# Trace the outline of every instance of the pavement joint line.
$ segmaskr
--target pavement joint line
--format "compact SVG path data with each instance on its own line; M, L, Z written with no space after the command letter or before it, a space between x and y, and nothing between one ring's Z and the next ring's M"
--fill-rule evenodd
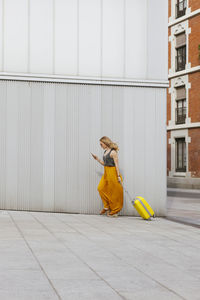
M143 252L148 254L146 255L152 255L152 257L156 258L158 257L152 254L152 253L145 250L141 248L137 247L136 248L134 244L133 246L134 248L140 251L144 251ZM177 267L177 266L171 263L170 263L162 258L159 257L159 259L165 263L166 263L171 266L174 267L178 268ZM187 257L191 258L187 255L184 254L182 255L186 257L189 258ZM171 239L174 241L176 241L176 242L180 244L180 242L178 242L175 240ZM179 270L182 271L183 271L182 269L178 267ZM175 252L177 251L174 250L170 250ZM102 230L103 232L107 234L106 232ZM85 222L86 223L90 225L89 223ZM92 226L95 227L95 225ZM113 253L114 255L116 254L114 253ZM110 234L109 235L112 237ZM194 275L189 275L192 276ZM162 236L161 234L160 236ZM166 237L165 235L164 237ZM169 238L168 236L167 238ZM197 249L199 249L198 247Z
M87 221L91 220L90 218L86 218L85 215L73 215L73 218L78 220L79 225L80 225L82 221L91 227L95 227L94 224L92 224L85 221ZM114 222L112 221L117 221L117 219L115 220L106 218L104 219L108 221L107 224L111 224ZM127 219L120 218L120 222L120 224L118 221L118 225L121 224L126 224L125 220ZM156 223L152 224L153 223L149 224L148 225L145 229L150 229L151 224L155 226L156 226ZM170 223L172 222L165 219L164 218L164 222L163 222L160 224L164 226L165 225L164 224L166 221ZM56 215L54 214L48 213L47 215L51 218ZM66 216L66 214L62 214L58 213L57 216L64 217ZM92 220L96 220L95 219L96 216L89 216L92 217ZM106 233L108 232L104 233L107 235L111 235L111 233ZM71 226L69 224L64 222L67 226ZM126 227L125 229L127 230L131 227L129 225L129 228ZM100 232L104 230L99 230L99 227L98 230ZM58 218L56 218L60 221L58 222L62 221ZM165 227L163 229L163 230L167 230ZM182 225L176 228L182 227ZM96 218L98 221L101 220ZM140 226L137 226L137 230L139 227ZM198 231L195 231L195 235L197 232ZM81 233L82 236L85 234ZM77 218L80 216L82 218ZM89 239L88 236L87 237L86 235L87 239ZM95 243L93 240L91 241L94 243ZM100 222L97 223L100 224ZM131 224L129 223L127 223L127 224ZM179 235L182 236L182 234ZM121 256L120 259L122 259ZM179 295L178 295L179 297L181 296ZM123 222L121 222L122 221L123 219ZM78 224L76 224L77 225L78 227ZM107 248L106 250L108 251ZM137 268L136 266L135 269ZM141 272L140 269L139 271ZM174 293L173 290L172 292ZM120 225L119 227L121 227ZM192 233L192 230L191 231ZM74 255L74 252L73 253Z
M166 289L170 291L178 296L183 299L186 300L186 299L177 293L161 283L146 273L142 271L137 267L136 266L131 264L133 268L134 268L141 273L157 283ZM150 254L154 257L157 258L156 256L152 255L153 254L145 250L138 247L136 247L132 245L131 246L136 249L145 252L143 253L147 252L145 253ZM117 258L123 261L124 262L123 258L120 258L122 257L116 255L115 252L113 252L105 248L103 249L105 249L111 253ZM173 267L178 267L172 264L167 261L163 260L164 259L158 258L162 261L166 263L167 263ZM111 236L111 237L113 236L109 233L106 233L107 234ZM90 224L84 221L85 223L90 225ZM125 263L128 265L130 265L127 262ZM182 271L181 269L178 270ZM95 225L92 226L95 227ZM105 233L104 231L102 230L104 233ZM89 237L88 239L90 240Z
M161 236L162 237L169 239L177 243L178 244L180 244L180 241L178 241L169 237L168 235L162 234L158 232L156 234ZM125 231L126 230L127 231L125 232L132 233L132 231L129 231L126 227ZM149 226L147 228L146 226L147 231L150 231L152 233L150 230L147 229L151 229L150 228ZM137 248L138 250L142 250L143 249ZM184 256L189 257L189 256L184 254ZM189 244L185 243L183 244L187 245ZM195 247L198 249L199 251L199 247ZM152 222L151 224L154 225ZM163 261L165 262L164 259ZM165 218L164 220L166 220ZM148 226L149 225L150 225L149 223ZM182 236L181 234L180 236ZM172 266L174 266L173 264Z
M175 240L177 239L171 238L167 235L166 236L163 232L162 234L158 232L157 234L161 236L166 237L171 240L177 242L175 243L179 243L180 245L180 241ZM167 217L163 217L160 219L164 219L163 220L171 222L171 220ZM181 236L185 236L184 231L183 234L179 233L175 233L178 235L181 237ZM178 223L181 225L185 225L187 225L185 226L189 225L181 222L175 222ZM188 244L183 242L181 243L184 243L186 245ZM152 222L151 224L154 226L154 225ZM199 247L197 247L195 248L199 249ZM199 240L198 238L197 240Z
M144 272L139 269L134 264L133 266L134 268L145 275L153 280L164 287L165 288L172 292L183 299L187 299L185 298L169 288L164 285L156 280L157 279L152 278L151 276ZM146 251L146 250L136 247L133 245L134 248L138 250L140 250L147 253L148 254L150 254L156 258L152 253ZM172 266L173 267L177 267L176 265L172 264L167 261L166 261L159 257L159 259L168 264ZM110 252L117 257L117 255L111 251ZM183 254L184 256L189 257L188 255ZM193 275L189 274L190 277L193 277ZM180 271L184 271L183 270L179 268ZM122 259L121 257L118 258ZM164 220L166 219L164 218L163 218ZM85 222L85 223L89 224L86 222ZM94 225L93 225L94 227L96 226Z
M42 266L39 261L37 257L34 253L32 249L29 244L20 228L8 210L8 215L9 215L12 221L18 230L21 236L25 242L28 248L38 264L41 270L47 279L50 285L56 294L59 300L63 300L62 299L59 294L55 288L52 283Z
M146 277L151 279L151 280L155 282L166 289L167 290L171 292L180 298L184 300L188 300L187 299L177 293L168 287L164 285L146 273L142 271L134 265L131 264L131 266L135 269L139 272L146 276ZM121 257L117 256L116 253L111 251L107 249L103 246L102 247L103 249L109 252L124 263L129 266L128 262L124 261ZM83 233L79 232L80 233L88 239L88 240L93 242L94 244L94 241L90 239L85 235ZM138 250L141 250L145 252L147 252L143 250L143 249L138 248L134 247ZM61 221L65 224L69 226L68 223L63 222L65 221L59 220ZM85 223L87 224L91 226L91 225L86 222ZM110 235L109 233L108 235L112 237L111 233ZM177 267L173 265L171 265L174 267ZM149 253L149 252L146 253L150 254Z
M73 251L70 247L67 247L65 243L61 242L63 241L59 239L52 231L47 228L45 224L44 224L37 218L31 213L37 222L41 224L49 233L53 235L56 240L60 243L76 257L83 263L93 272L97 275L100 279L101 280L113 290L121 299L126 300L126 298L124 297L109 284L105 279L101 276L91 267L83 260L81 259L79 255L78 255L74 252ZM82 232L81 235L83 235ZM58 220L60 221L59 218Z

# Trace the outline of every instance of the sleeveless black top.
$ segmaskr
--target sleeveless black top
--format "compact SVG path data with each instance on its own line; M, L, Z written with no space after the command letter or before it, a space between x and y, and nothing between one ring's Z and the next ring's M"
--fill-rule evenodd
M108 154L103 156L104 165L106 166L113 167L115 166L114 159L111 157L110 156L111 151L115 149L111 149L109 153L108 151ZM105 150L104 154L106 152Z

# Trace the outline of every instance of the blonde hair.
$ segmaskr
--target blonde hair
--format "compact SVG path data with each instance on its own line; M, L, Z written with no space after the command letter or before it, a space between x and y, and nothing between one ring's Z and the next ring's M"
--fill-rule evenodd
M106 136L104 136L99 140L102 142L108 147L117 151L119 150L118 145L111 140L111 139Z

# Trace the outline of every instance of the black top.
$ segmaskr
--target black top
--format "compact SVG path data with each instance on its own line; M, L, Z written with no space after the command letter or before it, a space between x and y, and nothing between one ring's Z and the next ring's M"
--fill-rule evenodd
M115 166L114 159L111 157L110 156L111 151L115 149L111 149L109 153L108 154L103 156L104 165L106 166L113 167ZM105 150L104 154L106 152Z

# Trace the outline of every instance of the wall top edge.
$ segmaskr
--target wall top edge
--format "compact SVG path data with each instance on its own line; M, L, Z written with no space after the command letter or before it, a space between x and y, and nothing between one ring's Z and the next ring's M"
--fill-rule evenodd
M97 85L107 85L128 86L151 87L168 88L169 86L169 81L167 80L156 80L134 79L124 79L116 78L90 77L60 76L56 75L36 74L32 74L12 73L0 72L0 80L23 81L43 82L60 83L84 84Z

